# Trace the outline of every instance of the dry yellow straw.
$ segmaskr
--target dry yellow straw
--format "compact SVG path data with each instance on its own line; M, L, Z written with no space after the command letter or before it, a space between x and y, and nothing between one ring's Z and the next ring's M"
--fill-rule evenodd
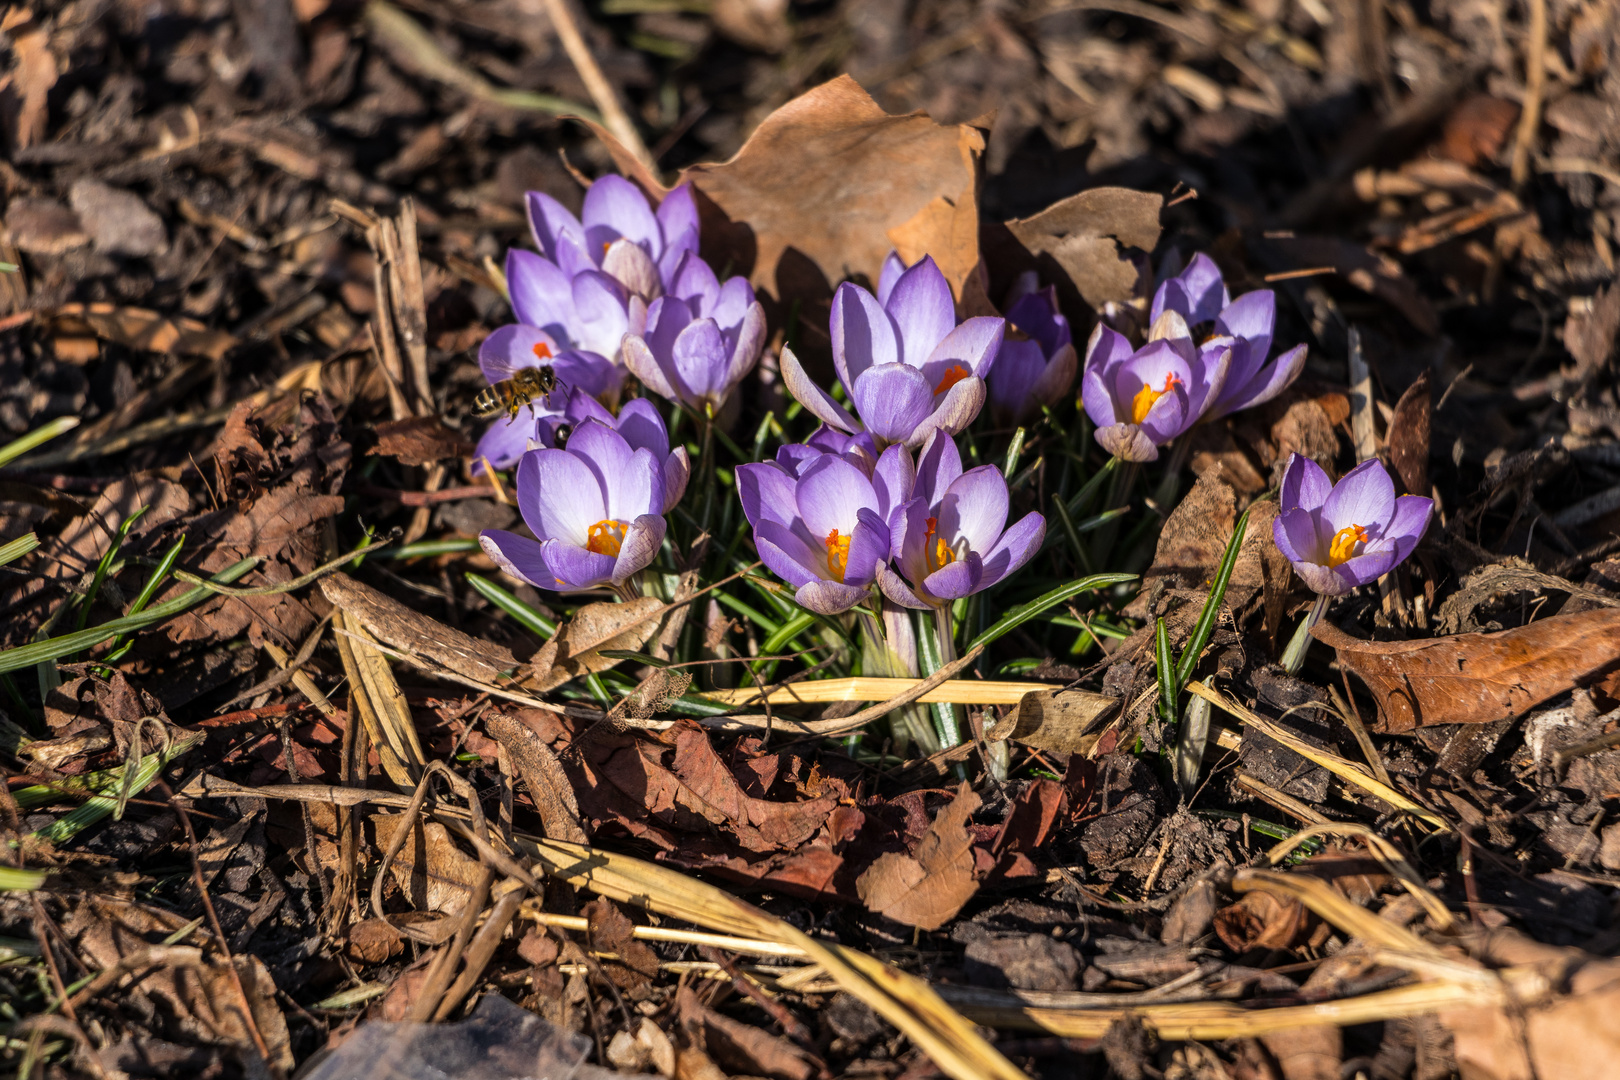
M805 703L823 703L849 701L887 701L917 684L920 679L863 677L805 681L778 687L765 696L758 689L744 688L709 691L705 696L714 701L730 706L771 704L777 706ZM921 703L943 703L973 705L1016 705L1026 693L1058 689L1059 684L959 679L945 682L915 699Z

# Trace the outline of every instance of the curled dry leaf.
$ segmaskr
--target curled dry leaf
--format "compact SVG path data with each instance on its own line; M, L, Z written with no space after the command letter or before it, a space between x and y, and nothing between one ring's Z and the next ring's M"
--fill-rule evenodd
M1025 251L1025 256L1036 268L1050 263L1063 272L1060 276L1047 267L1046 279L1060 282L1067 278L1087 304L1097 309L1108 301L1129 301L1138 291L1139 266L1129 251L1152 252L1160 234L1161 196L1122 188L1105 187L1086 190L1064 199L1032 217L1006 223L1005 228Z
M1393 411L1388 430L1388 446L1391 462L1406 491L1411 494L1427 496L1430 490L1428 473L1433 405L1431 396L1429 372L1425 371L1402 394Z
M1013 740L1037 749L1060 753L1087 753L1095 743L1103 724L1114 715L1120 704L1119 699L1081 690L1058 689L1028 692L1020 701L1015 715L999 722L985 733L988 741Z
M1521 715L1534 706L1614 668L1620 655L1620 609L1605 608L1568 615L1559 615L1502 632L1461 634L1429 640L1378 643L1354 638L1325 621L1313 628L1313 636L1336 649L1338 661L1362 680L1378 703L1377 731L1394 734L1433 724L1488 723Z
M975 892L973 839L966 826L973 812L982 804L980 799L964 782L952 802L941 810L911 856L888 852L875 861L856 882L857 892L869 910L899 922L926 930L935 930L953 917Z
M394 879L411 904L420 910L429 910L451 915L459 913L465 905L481 873L481 864L456 848L444 826L434 821L419 821L389 867ZM376 847L380 850L387 849L399 824L405 816L401 814L375 814L370 819L374 827Z
M534 689L541 691L552 689L573 678L610 669L620 663L619 659L602 655L603 650L637 651L655 634L665 606L654 597L642 597L635 600L621 603L593 603L580 608L572 620L560 627L556 635L532 662L536 668ZM543 675L538 669L538 662L548 649L555 649L551 670Z
M1214 916L1214 928L1221 941L1234 952L1242 953L1254 948L1291 949L1307 941L1316 926L1321 925L1300 900L1263 890L1255 890L1243 894L1238 901L1216 912Z
M376 428L378 443L368 453L392 457L409 467L426 465L448 458L457 458L471 454L475 447L457 432L445 425L439 417L432 415L379 423Z
M541 737L517 719L501 712L486 718L485 727L516 768L541 816L544 833L548 838L578 843L588 843L590 838L583 826L575 793L560 762Z

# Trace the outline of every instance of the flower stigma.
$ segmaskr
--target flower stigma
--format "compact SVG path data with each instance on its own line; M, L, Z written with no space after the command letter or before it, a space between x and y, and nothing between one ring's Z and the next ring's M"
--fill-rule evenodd
M532 350L537 359L544 360L551 359L553 355L548 344L542 341L535 344Z
M829 532L824 542L826 548L828 566L831 577L839 583L843 583L847 569L851 536L840 536L839 530L835 528Z
M938 518L931 517L926 520L926 531L924 539L925 560L930 574L936 572L952 562L956 561L956 556L951 547L943 537L938 534Z
M1366 529L1359 525L1353 524L1337 532L1330 543L1327 565L1331 568L1342 564L1357 555L1356 546L1368 542L1368 535Z
M934 392L936 395L946 392L957 383L971 375L971 371L962 364L952 364L944 373Z
M586 549L592 553L614 557L619 555L628 527L626 523L613 519L605 519L589 526Z
M1166 374L1163 388L1155 391L1149 383L1145 383L1132 400L1132 424L1142 424L1156 402L1162 397L1170 392L1173 386L1182 385L1181 377L1173 373Z

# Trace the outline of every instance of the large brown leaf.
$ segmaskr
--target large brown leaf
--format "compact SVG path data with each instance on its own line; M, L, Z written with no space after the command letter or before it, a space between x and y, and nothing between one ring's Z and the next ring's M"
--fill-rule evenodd
M1080 296L1095 309L1108 301L1129 301L1137 290L1139 270L1128 249L1151 252L1160 234L1159 214L1164 200L1158 195L1121 188L1104 187L1083 191L1058 202L1030 218L1008 222L1006 228L1036 262L1053 262L1074 285ZM1048 273L1047 277L1060 280L1057 275Z
M890 852L879 857L857 881L857 892L868 909L901 923L925 930L935 930L954 916L978 888L974 875L973 838L965 826L982 801L964 782L950 805L943 807L911 856Z
M1379 704L1377 731L1396 734L1427 725L1492 722L1513 717L1620 664L1620 609L1605 608L1576 614L1555 616L1502 632L1463 634L1429 640L1401 642L1374 642L1355 639L1325 621L1313 628L1313 636L1336 649L1339 662L1363 681Z
M984 146L984 133L968 124L940 125L921 113L889 115L852 79L844 75L800 96L765 118L735 157L723 164L702 164L686 169L680 178L700 191L705 253L717 267L728 261L759 288L780 300L826 293L845 277L862 274L875 284L887 252L896 248L908 262L932 254L958 297L979 260L975 164Z

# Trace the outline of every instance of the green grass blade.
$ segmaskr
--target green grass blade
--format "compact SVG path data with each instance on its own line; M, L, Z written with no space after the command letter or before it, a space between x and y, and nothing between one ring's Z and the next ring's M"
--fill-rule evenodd
M0 651L0 672L10 672L56 660L96 645L121 633L137 631L162 622L185 611L215 592L204 586L197 586L174 600L158 605L138 614L115 619L98 626L22 646ZM257 556L239 561L209 579L217 584L230 584L243 576L261 561Z
M23 892L35 890L42 887L48 875L48 871L40 870L22 869L0 866L0 892Z
M0 546L0 566L6 565L28 554L39 547L40 543L35 533L30 532Z
M1160 694L1160 707L1162 717L1168 722L1174 722L1176 715L1177 698L1179 689L1175 679L1174 668L1166 625L1163 617L1156 619L1155 642L1156 673Z
M1009 611L988 628L968 643L967 650L982 645L986 646L1023 624L1037 618L1050 608L1082 593L1135 580L1135 574L1103 573L1092 575L1067 583Z
M1214 580L1198 620L1175 668L1175 686L1177 693L1189 681L1203 650L1211 637L1246 531L1250 510L1245 510L1238 520L1224 552Z
M76 809L51 824L35 831L34 835L59 846L71 840L81 832L112 814L119 803L118 795L98 794ZM128 788L131 794L137 794L145 790L170 763L203 741L204 735L199 731L174 740L166 751L144 756ZM123 768L107 771L111 780L109 788L123 789Z
M0 447L0 466L1 468L39 446L77 427L81 422L78 417L64 415L5 445Z
M555 634L557 625L511 593L484 577L474 574L467 574L466 579L479 594L531 631L547 640Z
M808 612L801 612L771 632L762 645L760 650L762 655L773 656L782 651L795 637L811 628L817 621L815 616Z

